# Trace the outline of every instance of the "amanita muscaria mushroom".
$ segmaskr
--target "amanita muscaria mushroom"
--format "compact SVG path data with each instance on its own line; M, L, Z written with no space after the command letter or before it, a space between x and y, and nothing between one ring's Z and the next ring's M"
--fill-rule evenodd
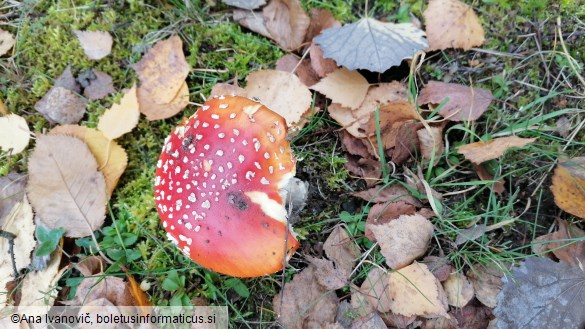
M244 97L234 96L221 96L209 100L192 116L177 126L166 140L157 164L154 193L157 209L169 239L192 260L204 267L220 273L241 277L253 277L277 272L300 245L287 227L287 214L283 200L283 189L295 173L295 160L286 137L287 127L283 118L260 103Z

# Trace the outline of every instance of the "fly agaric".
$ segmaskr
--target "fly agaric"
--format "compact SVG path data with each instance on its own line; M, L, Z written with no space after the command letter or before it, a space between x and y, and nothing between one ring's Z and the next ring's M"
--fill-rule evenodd
M287 226L287 214L284 204L284 188L295 173L295 160L286 137L287 127L284 118L258 102L244 97L234 96L220 96L209 100L192 116L176 127L166 140L157 164L154 193L157 209L168 237L181 250L194 261L204 267L220 273L238 277L252 277L270 274L282 269L283 263L291 257L300 244Z

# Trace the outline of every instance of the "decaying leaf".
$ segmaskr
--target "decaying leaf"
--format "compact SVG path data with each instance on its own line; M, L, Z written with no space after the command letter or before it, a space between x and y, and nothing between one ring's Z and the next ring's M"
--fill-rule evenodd
M579 217L585 220L585 157L578 157L565 160L559 162L552 178L552 184L551 189L553 193L556 205L563 210L571 214Z
M279 59L276 63L276 70L289 72L293 73L298 76L301 81L305 86L309 87L315 84L319 81L319 76L315 72L311 66L308 60L305 59L301 60L296 56L292 54L287 54Z
M84 142L74 137L55 135L41 135L37 137L36 146L31 155L28 162L29 178L27 193L35 211L45 225L52 229L62 227L66 229L65 235L71 237L81 237L88 236L102 225L105 218L106 192L104 177L98 170L98 165L94 157Z
M95 70L91 70L92 75L93 79L89 80L89 84L85 87L84 92L84 96L92 100L102 99L108 95L115 92L113 85L112 78L108 74Z
M339 68L322 79L316 84L311 87L313 89L323 94L329 98L334 102L351 109L357 109L363 101L369 89L369 84L365 78L357 71L351 71L345 68Z
M429 51L451 48L461 48L468 50L473 47L482 45L484 41L484 31L478 17L470 6L458 0L430 0L427 8L424 12L425 22L429 46Z
M289 72L270 70L259 70L248 75L247 80L246 93L248 97L258 97L262 103L277 113L284 117L288 125L293 126L299 123L303 115L310 109L312 101L311 93L305 85L301 82L297 76Z
M418 104L440 104L448 98L448 101L439 109L439 113L448 120L453 121L473 121L479 118L488 108L493 98L492 94L489 90L480 88L474 88L452 83L447 83L436 81L429 81L429 83L422 89L418 98Z
M388 273L389 281L389 295L392 300L391 312L406 316L418 315L424 317L434 317L447 315L448 306L447 299L440 282L434 276L424 264L414 262L413 264L394 272Z
M374 267L369 271L367 276L359 290L362 299L378 311L384 313L390 310L393 302L390 298L388 275L385 271L377 267Z
M504 269L508 269L510 265L490 263L492 264L482 265L476 264L467 272L467 276L472 284L473 285L476 297L481 303L490 308L496 307L497 303L496 302L497 295L501 290L503 286L502 278L504 275Z
M243 9L252 10L262 6L266 4L266 0L222 0L225 4L239 8Z
M490 174L484 166L484 165L480 164L478 165L474 164L473 167L476 172L476 173L480 179L485 181L488 180L494 180L494 176ZM505 191L505 187L504 185L505 181L503 179L499 179L501 180L496 181L490 186L491 190L500 195Z
M263 8L262 14L264 17L264 23L271 38L277 42L279 46L285 50L290 51L294 50L300 47L303 42L310 23L310 19L302 7L299 0L271 0L268 5Z
M34 308L28 309L27 313L33 313L44 314L49 310L49 306L53 305L55 299L58 293L58 288L57 284L62 275L68 268L66 267L59 269L59 265L61 260L61 251L55 251L51 256L50 261L47 267L40 271L32 271L28 273L23 280L20 301L20 306L47 306L47 308L43 310L42 308Z
M417 206L417 207L421 207L423 205L418 200L411 196L409 192L406 188L399 184L393 184L382 188L378 187L373 188L363 191L351 193L355 196L359 197L368 202L378 203L389 202L395 202L400 201Z
M370 225L378 225L385 224L393 220L398 218L402 215L414 215L416 212L416 208L414 205L406 203L401 201L393 202L380 203L373 205L368 214L365 233L366 237L372 241L376 241L376 239L370 228Z
M149 120L163 119L171 116L177 113L187 105L188 99L188 88L185 81L190 69L183 52L181 39L177 36L173 36L168 39L159 42L147 52L139 62L134 65L140 81L139 87L137 91L141 112L145 114Z
M402 100L398 100L380 107L379 112L380 123L377 122L374 112L370 113L368 119L358 128L358 132L369 137L371 142L377 145L377 141L376 137L377 131L379 128L384 149L395 148L400 131L403 126L408 124L417 123L421 118L419 114L412 103ZM347 131L351 133L351 129ZM411 126L415 127L416 125Z
M420 150L424 161L432 161L431 166L436 165L440 160L444 149L443 142L442 127L429 127L428 129L426 128L419 129L417 132L418 139L420 143Z
M374 225L368 225L380 247L382 255L386 258L386 262L389 267L393 269L400 269L407 265L411 264L413 260L423 255L426 251L434 230L433 224L423 216L417 215L402 215L396 219L384 224Z
M74 299L65 302L66 305L85 305L93 301L101 299L105 299L113 305L120 306L130 306L135 305L134 300L130 292L128 284L121 278L108 275L105 275L102 271L104 267L85 267L82 273L85 278L81 282L77 288Z
M0 176L0 226L3 225L6 216L11 212L13 208L16 203L21 202L25 194L24 190L26 183L26 176L15 172L10 172L4 176Z
M358 249L343 227L341 226L336 226L324 243L323 248L328 258L333 261L336 267L340 269L349 276L360 254Z
M17 154L23 151L28 145L30 138L30 130L25 119L15 114L10 114L0 118L0 149L1 149L11 155Z
M446 294L449 305L461 308L468 304L474 296L474 290L473 286L464 274L458 273L454 273L449 276L445 282L443 282L443 287Z
M369 158L363 158L355 159L355 157L347 157L347 162L344 164L344 168L348 170L352 174L356 176L365 180L368 187L376 186L380 180L382 173L381 167L379 161Z
M350 272L347 272L339 267L336 267L333 261L324 259L307 256L308 259L315 268L315 276L319 284L328 290L336 290L344 287L348 284L348 280Z
M542 252L550 251L562 262L577 267L581 264L585 264L585 240L577 241L585 236L585 232L574 225L562 219L557 219L559 227L557 231L545 235L537 238L536 240L542 244L540 248Z
M138 123L140 115L139 107L136 92L136 87L134 86L125 92L119 104L113 104L111 108L109 109L100 117L97 128L109 139L115 139L132 130Z
M69 90L73 92L78 94L82 91L80 85L73 75L71 68L71 65L68 65L64 71L62 73L56 80L55 78L54 85L56 87L61 87Z
M381 22L371 18L362 18L357 22L345 25L339 28L328 28L312 40L323 50L325 58L332 58L340 65L352 70L365 69L376 72L383 72L393 66L400 65L403 59L412 58L416 52L427 47L427 43L424 32L410 23L395 24Z
M492 140L485 142L482 141L464 145L458 148L458 153L463 154L466 159L476 164L480 164L483 162L497 158L503 155L508 149L518 147L523 147L530 143L534 142L537 138L522 138L515 136L496 138Z
M32 209L26 197L20 196L21 201L14 204L9 214L7 214L1 227L2 231L12 233L15 237L13 241L13 254L17 272L27 267L31 261L31 255L36 243L34 236L35 228ZM6 304L8 296L5 289L6 285L9 281L15 280L13 272L14 270L11 255L9 252L9 240L5 238L0 238L0 308Z
M450 263L449 260L444 257L431 256L427 256L423 259L422 263L426 265L431 272L440 282L444 282L455 269Z
M109 139L101 132L95 129L76 125L65 125L58 126L51 130L50 134L66 135L76 137L84 141L97 161L98 168L103 174L106 186L108 199L110 197L120 177L124 171L127 165L127 156L125 150L114 141Z
M2 29L0 29L0 56L1 56L5 54L12 48L15 43L15 40L11 33Z
M328 291L318 283L315 274L315 266L309 266L293 277L292 281L288 283L281 292L274 297L273 302L274 310L278 316L277 318L280 323L287 328L305 328L307 323L312 322L320 326L329 323L333 323L335 318L338 302L334 291Z
M74 32L86 54L90 59L97 60L101 59L105 57L111 53L113 42L112 36L108 32L104 31L81 31L75 30Z
M35 104L35 109L42 114L50 123L69 124L73 124L78 122L82 119L88 101L84 98L69 90L62 87L54 86Z
M503 278L504 286L497 298L497 305L493 312L497 316L496 328L500 329L525 328L557 328L576 329L585 327L585 312L582 311L585 304L585 272L578 267L572 267L563 263L557 263L546 258L532 257L522 263L519 268L512 271L511 279Z
M323 58L324 54L320 47L316 44L312 43L309 50L309 55L311 60L310 62L312 67L319 77L324 77L328 74L334 72L338 67L337 63L333 60L328 58Z

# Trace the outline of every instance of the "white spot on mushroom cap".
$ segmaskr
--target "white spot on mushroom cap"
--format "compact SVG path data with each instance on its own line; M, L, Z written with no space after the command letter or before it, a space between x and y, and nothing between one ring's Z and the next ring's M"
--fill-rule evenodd
M205 200L201 205L201 207L206 209L210 209L210 207L211 205L209 200Z

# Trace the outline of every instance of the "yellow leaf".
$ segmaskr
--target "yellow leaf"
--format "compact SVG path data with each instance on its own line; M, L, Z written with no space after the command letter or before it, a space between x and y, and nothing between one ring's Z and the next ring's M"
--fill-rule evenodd
M558 207L567 212L580 218L585 219L585 157L578 157L559 162L552 179L552 184L551 189L553 193L555 201Z
M476 164L479 164L489 160L495 159L501 156L509 149L513 147L522 147L535 141L535 138L522 138L514 136L498 138L485 142L482 141L464 145L458 148L458 153L463 154L466 159Z
M135 85L130 90L126 91L119 104L113 104L111 108L105 112L99 120L98 127L97 127L108 139L115 139L126 133L130 132L137 124L139 119L140 114Z
M30 130L24 118L14 114L10 114L0 118L0 148L12 155L22 152L28 145L30 138Z

